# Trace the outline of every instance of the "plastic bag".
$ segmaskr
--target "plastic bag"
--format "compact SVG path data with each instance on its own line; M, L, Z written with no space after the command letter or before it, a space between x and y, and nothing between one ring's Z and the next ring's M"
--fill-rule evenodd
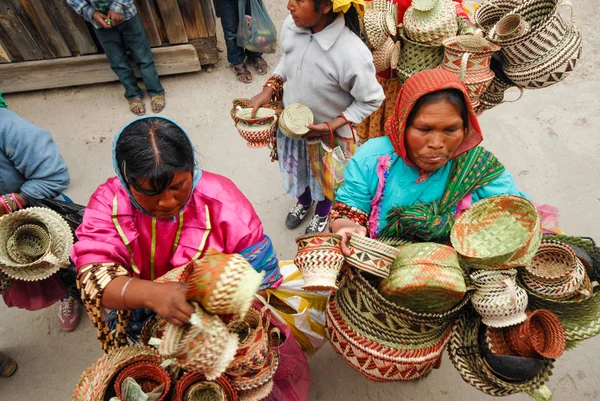
M261 0L238 0L239 20L237 35L237 45L250 51L261 53L275 53L277 44L277 34L276 29L266 9ZM247 9L249 13L247 16Z

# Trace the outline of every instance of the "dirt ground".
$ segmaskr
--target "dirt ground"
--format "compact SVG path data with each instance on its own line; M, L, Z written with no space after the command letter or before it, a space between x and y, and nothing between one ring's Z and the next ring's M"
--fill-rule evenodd
M576 71L565 81L546 89L526 92L521 101L501 105L481 116L486 148L494 152L513 174L521 190L528 193L536 202L550 204L559 208L562 228L569 233L600 239L600 187L598 178L600 161L600 72L596 67L600 61L600 40L596 32L600 13L595 0L574 1L575 13L584 38L584 54ZM163 78L168 104L163 114L176 120L189 132L196 146L201 167L230 177L254 204L282 259L293 259L295 247L294 239L305 227L290 232L283 224L285 215L295 200L282 194L277 165L269 162L268 150L253 150L248 148L235 130L228 114L232 98L251 96L259 91L264 81L260 76L250 85L239 84L227 67L225 53L221 53L221 61L213 73L203 72ZM77 202L85 204L96 187L114 174L111 163L111 141L116 132L132 118L118 83L7 95L6 99L11 109L40 126L51 131L70 170L72 185L66 193ZM19 370L12 378L0 380L0 401L25 401L39 399L62 401L69 399L80 374L102 354L89 319L85 315L80 325L72 334L59 331L55 307L35 312L7 308L0 302L0 350L19 360ZM465 383L446 356L441 368L422 381L411 383L378 384L368 382L356 373L326 344L310 361L313 377L310 400L371 400L375 401L414 400L473 401L489 398ZM600 395L600 363L595 353L600 345L600 339L591 339L559 359L548 386L554 393L554 400L596 400ZM287 12L282 1L266 0L276 25L280 26ZM278 54L265 57L272 67L277 63ZM516 401L529 399L524 394L510 398ZM224 48L220 32L220 46Z

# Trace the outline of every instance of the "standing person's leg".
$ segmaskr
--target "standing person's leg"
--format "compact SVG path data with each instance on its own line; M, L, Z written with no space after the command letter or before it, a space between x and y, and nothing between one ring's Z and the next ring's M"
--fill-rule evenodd
M129 102L131 111L137 115L145 115L145 107L142 100L143 93L137 84L137 79L131 66L129 66L126 48L121 37L118 27L108 29L95 29L96 35L106 54L112 69L118 77L125 90L125 96Z
M164 89L161 84L156 68L149 43L138 14L124 22L118 27L121 33L125 46L129 49L134 60L138 68L147 91L151 98L153 112L158 113L162 111L165 106Z
M248 83L252 82L252 74L246 67L244 62L246 58L246 54L243 48L237 45L237 33L239 21L238 0L216 0L217 11L220 17L227 49L227 58L238 78L241 82Z
M248 64L252 66L259 75L265 75L268 71L268 67L267 63L262 56L262 53L245 50L246 55ZM250 7L249 0L247 0L247 6L246 4L247 11Z

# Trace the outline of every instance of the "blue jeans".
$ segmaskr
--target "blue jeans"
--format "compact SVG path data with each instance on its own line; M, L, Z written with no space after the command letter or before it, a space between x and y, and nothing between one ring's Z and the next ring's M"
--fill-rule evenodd
M125 89L125 97L129 100L135 98L143 98L143 93L137 83L137 79L133 70L128 61L127 50L129 50L140 72L143 81L149 95L154 96L163 94L164 90L160 82L153 59L150 46L138 14L134 17L111 29L95 29L96 34L106 54L112 69L116 74Z
M217 13L220 17L227 49L227 58L229 63L235 65L243 63L246 57L255 58L262 56L262 53L248 51L237 45L237 33L239 21L238 0L217 0L216 2ZM250 8L247 0L246 9Z

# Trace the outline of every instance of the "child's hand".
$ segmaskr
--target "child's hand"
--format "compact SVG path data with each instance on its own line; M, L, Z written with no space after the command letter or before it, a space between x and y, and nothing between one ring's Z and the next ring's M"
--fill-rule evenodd
M265 87L260 93L253 97L250 101L250 107L252 108L252 112L251 116L254 118L258 109L262 106L270 103L273 95L273 88L269 87Z
M309 139L319 139L322 137L331 135L330 134L329 127L324 123L320 123L322 124L307 124L306 127L310 130L308 134L304 135L304 138Z

